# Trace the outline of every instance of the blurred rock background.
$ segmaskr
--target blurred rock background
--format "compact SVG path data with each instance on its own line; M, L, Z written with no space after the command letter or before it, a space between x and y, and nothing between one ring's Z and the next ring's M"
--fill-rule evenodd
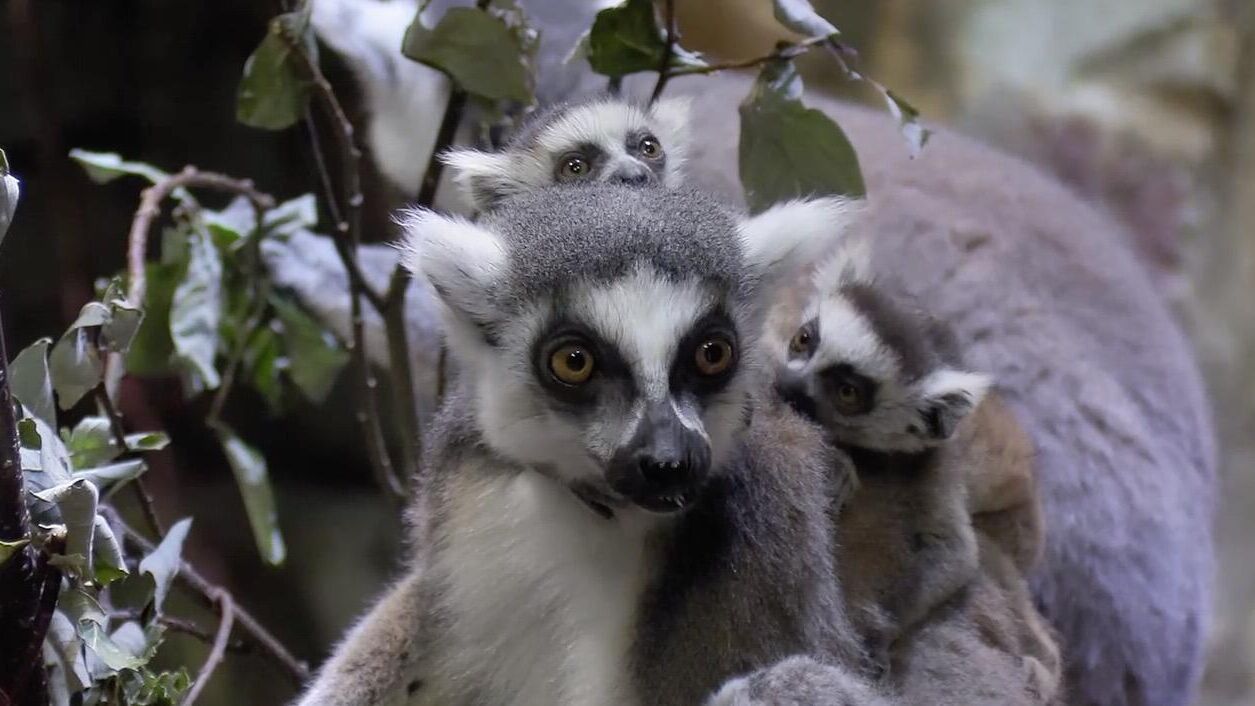
M1255 318L1255 4L1248 0L871 0L815 1L861 53L865 70L912 102L929 120L946 124L1035 162L1128 223L1143 257L1191 333L1212 389L1221 441L1223 489L1217 525L1220 567L1211 659L1200 705L1255 705ZM5 0L0 10L0 142L24 185L24 199L0 256L0 302L10 351L64 327L90 295L93 280L121 268L125 233L139 193L135 181L94 186L64 157L72 146L116 152L173 170L188 163L253 179L282 199L316 189L300 132L262 133L234 123L234 97L240 69L275 8L243 0L175 4L156 0ZM158 457L151 475L165 518L195 517L189 552L305 658L315 663L392 570L401 524L370 484L346 389L337 389L326 409L300 408L282 420L262 417L262 405L241 395L228 414L269 457L290 557L281 569L266 568L255 554L235 487L217 448L198 423L205 410L186 404L172 381L128 381L123 406L133 425L169 428L177 443ZM730 58L759 56L781 37L767 0L679 0L678 12L686 46ZM276 703L291 693L259 659L231 659L202 703ZM368 174L367 207L379 241L391 237L386 214L398 197ZM823 61L809 64L808 87L870 100L874 97L842 83ZM198 662L205 647L190 639L174 637L168 658ZM343 96L353 96L352 81L326 51L329 74Z

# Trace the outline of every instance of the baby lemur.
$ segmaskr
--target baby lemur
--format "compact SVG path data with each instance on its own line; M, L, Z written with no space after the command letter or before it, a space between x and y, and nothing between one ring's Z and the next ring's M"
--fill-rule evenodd
M487 211L506 196L553 184L614 183L637 186L660 185L673 188L681 185L681 169L688 147L687 98L664 98L651 105L641 105L610 96L595 96L550 107L531 115L500 151L490 152L471 149L452 149L444 153L441 160L453 170L454 178L478 211Z
M1035 559L1040 546L1040 523L1031 474L1031 443L1006 420L1008 413L995 396L986 396L992 380L963 368L956 340L942 324L902 299L880 288L867 275L856 245L848 244L815 274L818 293L804 311L802 324L789 341L776 385L779 394L800 412L818 422L854 466L858 485L844 500L838 520L838 567L851 615L875 672L888 674L908 656L897 650L901 638L922 625L925 638L946 622L943 611L978 612L989 626L1002 626L1006 652L1025 654L1040 674L1030 682L1034 691L1053 693L1058 681L1058 654L1051 636L1029 601L1023 573Z

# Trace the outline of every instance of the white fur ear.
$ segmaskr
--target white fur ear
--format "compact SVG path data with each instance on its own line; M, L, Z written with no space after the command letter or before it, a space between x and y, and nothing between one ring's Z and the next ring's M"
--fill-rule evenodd
M849 236L839 243L833 252L822 264L817 267L812 277L816 290L822 294L829 294L849 284L872 284L873 278L871 264L871 243L867 237Z
M398 219L404 230L403 240L396 245L401 250L401 263L411 272L426 279L450 311L478 326L488 325L494 320L495 311L491 303L489 290L503 275L507 254L506 245L498 235L459 217L447 217L425 209L414 209Z
M796 273L803 265L815 262L829 253L847 232L861 208L861 202L839 197L824 197L806 200L797 200L778 204L759 214L742 220L738 227L746 266L770 287L777 282Z
M918 434L926 440L941 441L951 437L959 423L980 404L992 383L992 378L986 375L947 368L933 372L918 383L920 394L919 410L923 420Z
M667 168L668 176L676 176L666 185L673 188L679 186L678 177L680 170L688 154L691 141L690 122L691 98L687 96L660 97L648 110L649 116L657 132L668 160Z
M526 188L510 174L511 161L509 155L469 149L450 149L440 155L440 160L451 169L453 180L473 204L476 210L483 211L489 209L504 197L518 192Z

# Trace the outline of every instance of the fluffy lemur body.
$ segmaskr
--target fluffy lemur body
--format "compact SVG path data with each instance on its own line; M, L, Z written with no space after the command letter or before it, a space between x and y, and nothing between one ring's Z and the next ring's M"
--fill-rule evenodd
M1042 532L1032 475L1032 448L995 395L987 396L992 378L965 369L959 345L949 328L914 303L875 286L865 251L852 238L813 276L817 288L781 358L775 386L781 397L824 428L831 443L846 455L837 471L843 477L852 464L857 483L839 511L837 564L850 613L876 671L897 682L910 650L908 637L947 610L956 617L1021 626L1004 646L1008 653L1022 652L1032 679L1006 683L1008 702L1044 703L1058 692L1061 666L1053 636L1030 601L1025 577L1039 554ZM1000 611L987 612L992 601Z
M589 185L544 187L502 200L476 224L421 211L407 222L406 261L440 296L451 354L463 372L432 429L412 512L415 559L409 573L356 628L321 672L301 704L695 704L731 677L799 653L837 666L857 663L857 647L841 606L831 548L831 459L816 429L780 406L756 401L763 319L775 288L840 234L850 207L837 199L789 203L742 221L697 192Z

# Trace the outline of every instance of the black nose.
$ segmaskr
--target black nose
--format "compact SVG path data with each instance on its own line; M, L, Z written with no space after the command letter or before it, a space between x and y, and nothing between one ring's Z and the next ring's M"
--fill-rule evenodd
M815 401L808 393L803 380L783 373L777 380L775 386L778 396L798 413L812 420L818 421Z
M672 508L678 498L691 499L705 482L711 462L709 444L699 433L684 426L669 402L657 404L646 413L631 440L615 453L607 469L607 482L615 492L651 509Z
M647 168L642 165L634 164L635 165L621 167L615 174L611 181L632 186L641 186L646 184L650 181L651 174Z
M687 487L692 481L694 476L694 465L690 459L668 454L665 458L660 458L648 453L639 453L636 458L637 468L648 489L652 492L667 492L675 489Z

